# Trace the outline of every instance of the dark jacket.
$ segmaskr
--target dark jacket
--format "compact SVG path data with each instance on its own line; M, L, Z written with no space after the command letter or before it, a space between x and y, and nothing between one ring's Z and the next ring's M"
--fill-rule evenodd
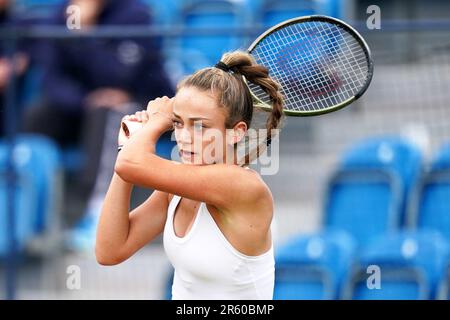
M148 101L158 96L166 95L171 96L173 92L169 81L163 69L163 63L160 52L159 39L149 38L125 39L84 39L52 41L43 47L41 54L45 58L44 89L44 94L48 104L73 112L82 111L84 98L89 92L102 87L111 87L123 89L133 96L135 101L145 106ZM151 25L151 19L148 7L136 0L109 0L97 21L97 25ZM58 25L66 26L66 18L65 14L67 3L57 13L52 22Z

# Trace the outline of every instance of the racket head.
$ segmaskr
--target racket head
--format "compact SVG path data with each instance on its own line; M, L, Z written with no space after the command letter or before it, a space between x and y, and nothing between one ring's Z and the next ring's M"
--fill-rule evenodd
M266 66L269 70L269 75L280 84L285 98L284 113L291 116L312 116L331 112L345 107L360 97L367 90L373 75L373 61L369 47L361 35L349 25L339 19L318 15L312 15L290 19L272 27L259 36L250 46L247 51L254 57L257 63ZM255 106L265 109L271 109L270 97L259 87L247 81Z

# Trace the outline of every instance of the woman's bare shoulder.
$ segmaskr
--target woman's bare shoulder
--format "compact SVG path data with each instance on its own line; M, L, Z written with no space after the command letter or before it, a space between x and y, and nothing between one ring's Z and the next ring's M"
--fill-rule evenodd
M270 189L266 182L264 181L259 172L248 167L243 167L235 166L236 170L241 170L240 179L247 180L247 188L244 193L240 197L240 201L229 201L229 207L218 208L220 211L232 214L238 213L239 215L243 212L255 212L255 210L259 212L266 212L270 217L273 212L273 197Z
M271 192L269 187L262 177L261 176L259 172L255 170L248 167L243 168L252 175L259 186L266 192L271 195Z

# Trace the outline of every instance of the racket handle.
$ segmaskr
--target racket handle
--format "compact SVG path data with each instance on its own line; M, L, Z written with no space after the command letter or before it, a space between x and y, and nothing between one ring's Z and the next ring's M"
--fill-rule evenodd
M126 137L128 138L137 131L143 127L143 124L140 122L135 121L123 120L121 124L123 130Z

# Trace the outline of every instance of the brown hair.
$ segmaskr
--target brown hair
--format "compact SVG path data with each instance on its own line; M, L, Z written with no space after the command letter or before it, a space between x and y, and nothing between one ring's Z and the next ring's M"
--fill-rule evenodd
M252 122L254 107L252 97L249 89L243 79L242 76L248 81L260 87L270 97L272 104L272 109L266 121L265 126L267 130L269 142L273 136L272 130L280 128L282 123L283 113L283 97L280 91L280 85L270 77L268 69L262 65L258 65L250 54L240 51L223 54L221 61L230 72L222 69L213 67L201 69L185 79L178 86L178 90L183 87L194 87L206 91L210 91L217 97L219 104L227 109L227 119L225 124L226 128L232 128L238 121L243 121L247 124L247 128L250 128ZM256 157L260 155L265 148L258 147L256 153ZM252 160L249 155L244 162L247 164Z

